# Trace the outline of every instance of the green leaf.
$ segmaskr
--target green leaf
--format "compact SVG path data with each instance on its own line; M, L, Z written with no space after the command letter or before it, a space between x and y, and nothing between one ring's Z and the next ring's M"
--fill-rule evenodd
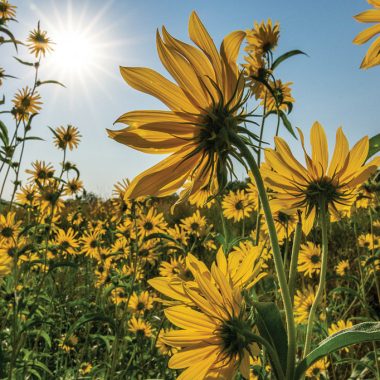
M273 70L277 67L284 61L293 56L302 54L307 56L308 55L300 50L292 50L278 57L273 63L271 67L271 70Z
M17 61L24 65L30 66L34 66L34 63L24 61L16 57L14 57Z
M278 308L273 302L255 302L254 305L257 312L257 326L261 336L271 344L277 353L283 372L286 373L288 347L287 342L287 334Z
M14 36L7 28L0 26L0 32L4 33L4 34L8 35L8 36L11 40L13 43L15 47L16 51L18 51L18 49L17 45L18 41L16 40Z
M38 86L40 86L44 84L57 84L61 86L66 88L66 86L60 82L55 80L48 80L44 81L39 81L35 84Z
M8 130L4 123L1 120L0 122L0 137L3 142L5 146L7 146L9 145L9 141Z
M279 111L279 115L281 118L284 125L290 134L296 139L297 139L297 137L290 122L287 117L283 111Z
M380 151L380 133L374 136L369 139L369 149L367 157L367 160L373 156Z
M94 313L92 314L88 314L83 316L73 324L67 333L68 337L72 335L74 331L83 325L90 322L99 321L106 323L107 323L112 326L115 331L116 327L115 320L110 317L109 317L104 314L98 313Z
M356 325L351 328L342 330L330 336L321 342L318 347L314 350L305 358L300 362L296 369L295 379L301 379L305 371L316 361L330 354L335 351L354 344L358 344L380 340L380 322L365 322L360 324Z

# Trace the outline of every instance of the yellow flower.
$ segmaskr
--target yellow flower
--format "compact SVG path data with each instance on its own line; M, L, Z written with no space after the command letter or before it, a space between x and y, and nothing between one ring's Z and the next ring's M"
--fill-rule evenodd
M126 82L134 88L159 98L171 111L135 111L124 114L117 121L129 125L125 129L118 131L108 131L110 137L135 149L150 153L172 153L169 157L142 173L133 180L126 194L129 199L147 195L164 196L172 194L187 183L188 191L182 193L181 198L189 196L206 187L214 194L219 189L213 189L214 177L218 177L218 186L224 186L227 180L226 165L232 165L230 144L226 139L229 130L235 131L247 116L240 112L241 107L244 102L244 78L239 73L237 61L240 46L245 35L243 31L235 31L226 36L221 45L220 52L216 49L215 44L195 12L190 15L189 34L197 48L174 38L163 27L162 32L163 39L157 32L157 47L160 60L178 84L170 81L158 73L148 68L125 67L121 68L121 73Z
M0 18L5 21L10 19L15 18L16 14L16 6L12 5L6 0L1 0L0 3Z
M82 249L82 253L89 256L93 258L98 258L100 253L101 239L101 230L99 229L95 229L93 230L89 230L84 232L81 238Z
M254 28L246 31L247 35L246 34L247 45L245 48L246 51L255 53L262 54L266 53L275 49L278 43L279 37L279 25L278 21L274 26L269 18L266 24L263 20L259 25L256 21L254 24Z
M114 288L113 290L112 288L111 294L110 292L112 302L117 305L121 304L122 303L126 303L128 299L128 297L124 289L122 288Z
M348 260L342 260L340 261L339 261L335 268L336 273L340 276L346 276L350 268L350 265Z
M91 373L93 367L92 364L85 362L87 363L82 363L80 366L79 373L82 375L86 375L90 373Z
M83 191L83 182L78 178L75 178L68 180L66 184L65 183L64 194L67 195L74 195L78 194L82 189Z
M327 378L327 369L329 365L328 359L324 358L317 361L312 365L308 368L305 374L307 379L311 379L318 380Z
M291 110L292 105L295 101L291 94L291 90L290 85L292 85L292 82L282 83L281 79L274 82L270 80L269 84L275 96L265 87L263 87L263 90L259 96L260 99L262 100L260 104L266 107L266 112L268 112L280 110L288 112Z
M181 256L177 258L170 258L170 262L161 262L159 269L159 272L160 276L167 277L172 277L177 276L182 272L186 271L185 259Z
M137 221L137 225L140 237L143 238L151 234L160 233L164 232L168 224L165 222L163 213L158 213L156 209L150 208L146 215L142 214L139 217Z
M8 253L6 247L4 247L4 243L2 242L0 243L2 247L0 250L0 279L5 276L11 273L14 261L14 260Z
M210 208L215 202L215 198L209 199L213 194L208 187L203 187L205 188L202 188L197 192L193 194L189 197L189 204L194 205L198 208L204 208L202 207ZM217 186L213 186L214 189Z
M55 129L54 134L55 138L54 139L54 145L58 148L64 150L68 148L69 150L73 150L73 149L78 147L80 140L81 135L80 134L77 128L69 124L66 128L62 126Z
M16 202L24 206L36 206L37 186L34 184L28 184L24 186L21 186L19 190L16 194Z
M333 323L328 329L328 334L329 336L341 331L345 329L353 327L353 323L350 321L339 320L337 323ZM347 348L342 349L346 352L349 352L349 349Z
M128 307L132 312L134 314L144 314L145 311L150 310L153 308L153 297L151 297L148 291L144 291L139 294L135 292L131 295Z
M224 197L222 202L223 214L227 219L232 219L236 222L246 218L252 214L253 210L253 205L247 193L243 190L238 190L235 192L231 191Z
M300 248L298 262L298 272L302 272L306 276L312 277L313 273L317 275L320 273L321 263L321 251L320 247L311 242L307 242L306 244L302 244Z
M29 169L28 168L25 172L32 175L33 176L28 179L31 180L38 181L42 185L49 181L54 175L55 171L53 167L50 163L46 164L45 161L40 161L36 161L32 163L33 170Z
M167 355L171 356L172 355L178 351L178 348L170 346L164 343L163 338L165 334L173 330L171 329L162 329L159 334L157 339L156 346L156 347L162 355Z
M41 108L40 104L42 104L40 95L35 91L33 91L27 87L26 87L17 92L12 101L14 104L14 114L17 121L21 121L28 122L30 114L34 114L38 112Z
M15 212L9 212L5 215L0 214L0 236L2 243L4 243L11 242L9 243L15 242L17 238L20 231L21 223L21 221L16 222L15 218L16 216Z
M181 329L167 332L162 336L162 341L169 346L182 348L177 352L173 354L169 361L169 367L176 369L185 369L177 379L183 379L206 378L216 376L216 378L233 378L239 368L244 378L249 378L249 352L258 352L251 338L251 327L247 317L245 304L241 294L242 288L238 285L234 285L227 269L227 260L222 252L218 256L218 262L212 265L210 272L204 264L191 255L188 256L188 265L194 276L194 282L183 283L183 296L192 307L183 305L172 306L165 310L165 314L169 321Z
M370 234L363 234L358 237L358 243L360 247L365 248L366 248L371 251L375 249L380 248L380 238L377 236Z
M186 218L182 219L181 224L181 226L186 233L190 235L199 237L204 236L206 232L207 222L205 217L200 215L200 213L198 209L194 214Z
M367 42L376 35L380 32L380 0L368 0L368 3L372 5L375 9L370 9L363 12L353 17L358 21L365 23L378 23L364 30L357 35L353 41L356 44L363 44ZM380 64L380 38L378 37L371 45L366 54L360 66L363 70Z
M40 29L40 24L38 21L38 25L37 28L30 32L27 40L29 49L30 52L35 55L36 58L43 56L45 56L46 52L52 51L53 50L51 46L52 43L50 39L47 35L47 32Z
M261 52L255 53L248 53L248 56L243 56L246 62L243 66L245 70L244 71L247 81L252 92L255 96L256 100L260 97L264 89L264 85L262 81L267 80L271 70L267 70L264 58Z
M303 133L299 130L301 141L305 156L306 167L297 161L287 143L281 137L275 137L275 149L265 149L266 164L261 167L262 174L267 185L273 192L274 198L271 202L277 210L295 210L299 209L305 212L303 227L305 232L311 229L317 212L323 203L335 218L339 219L341 210L349 209L355 199L358 185L365 181L377 168L380 162L380 156L365 164L369 147L369 140L367 136L361 139L350 151L348 142L340 127L337 132L336 145L330 164L328 164L328 148L326 135L321 125L316 121L311 130L312 158L307 154L304 144Z
M133 333L138 337L151 337L152 335L152 330L151 325L149 322L145 322L142 318L138 318L138 319L134 316L132 316L128 322L128 330Z
M67 253L68 254L73 255L77 254L77 250L79 246L79 244L76 237L76 234L72 228L70 228L66 231L62 229L59 229L53 243L59 246L63 253Z
M306 323L309 317L310 310L312 306L315 299L315 292L313 288L309 287L302 292L298 289L294 298L294 308L295 322L299 324Z

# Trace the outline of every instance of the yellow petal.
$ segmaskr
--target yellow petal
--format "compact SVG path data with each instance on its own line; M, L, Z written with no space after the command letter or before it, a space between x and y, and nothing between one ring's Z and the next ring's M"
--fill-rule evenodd
M250 356L247 350L244 350L244 352L243 356L241 360L240 366L239 368L242 375L245 379L249 379L250 377Z
M212 319L208 317L204 314L194 310L189 307L183 306L181 305L168 308L165 311L165 315L169 320L172 323L180 328L192 330L196 331L213 332L217 326L215 324Z
M177 286L175 286L174 282L171 278L165 277L157 277L152 279L148 280L148 283L155 289L166 296L175 300L177 300L187 304L192 302L184 291L182 286L182 282ZM173 282L172 286L170 283Z
M133 180L125 194L125 199L135 199L141 196L148 196L148 195L160 197L171 195L183 185L202 156L199 154L186 158L186 156L192 152L195 146L188 145L173 154L139 175Z
M380 22L380 9L369 9L365 11L360 13L354 17L357 21L366 23L379 22Z
M212 39L204 26L195 11L193 11L190 17L189 24L189 34L191 39L206 55L209 59L211 63L215 73L216 82L221 86L223 85L222 74L222 68L221 59L219 54Z
M328 176L332 177L333 175L337 173L342 169L347 157L349 150L349 144L347 138L343 132L342 128L338 128L336 135L336 139L334 152L331 161L328 171Z
M118 142L129 146L137 150L147 153L160 154L171 153L178 150L186 144L188 143L182 138L173 137L171 134L134 128L128 127L117 131L107 130L109 136Z
M361 65L361 68L363 68L367 69L374 66L379 64L380 62L380 37L378 37L371 45L366 54Z
M196 113L197 109L189 101L181 89L176 85L155 71L148 68L128 67L121 67L120 70L121 74L126 82L132 87L138 90L153 96L160 100L174 111L181 111L185 112Z
M171 330L162 336L162 341L167 344L174 347L189 347L198 346L201 344L209 344L213 343L214 344L218 343L218 339L214 334L213 330L208 331L208 332L196 330Z
M197 348L184 349L177 353L173 355L170 359L168 364L169 368L175 369L179 369L189 367L193 365L198 362L200 362L204 360L216 350L216 347L211 345L201 345ZM214 363L211 361L210 366Z
M124 114L117 119L114 123L122 123L127 124L133 126L139 126L144 124L157 123L166 122L164 123L182 124L182 128L192 128L192 126L185 124L192 121L196 123L198 122L197 118L191 117L187 114L177 112L156 110L140 110L136 111L131 111Z
M380 24L376 24L366 29L361 32L354 38L353 43L358 44L363 44L365 43L377 34L380 33Z
M157 30L156 40L157 48L160 59L162 63L184 92L190 101L200 109L205 109L209 104L209 100L205 94L200 84L197 76L192 67L185 58L184 58L173 49L169 49L163 42Z
M312 159L317 169L320 176L326 174L327 170L328 162L328 145L326 135L323 128L317 120L313 125L311 129L310 136L311 145L312 149Z

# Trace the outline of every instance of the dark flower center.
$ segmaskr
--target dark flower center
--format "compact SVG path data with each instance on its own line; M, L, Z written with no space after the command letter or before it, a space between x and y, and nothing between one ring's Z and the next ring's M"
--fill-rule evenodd
M144 225L144 229L148 231L152 230L154 226L153 227L153 223L149 222L146 222Z
M1 232L1 233L4 237L8 238L12 237L14 232L12 228L10 227L4 227Z
M239 200L241 201L238 201L235 205L236 210L240 210L244 209L243 201Z
M312 260L310 261L314 264L316 264L320 262L320 258L319 255L313 254L310 259Z

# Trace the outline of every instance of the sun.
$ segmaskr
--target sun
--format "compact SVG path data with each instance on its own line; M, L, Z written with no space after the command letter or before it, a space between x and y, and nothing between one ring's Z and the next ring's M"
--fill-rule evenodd
M93 40L82 31L72 29L74 30L69 30L59 31L55 33L55 45L51 63L61 70L76 74L83 74L83 71L91 68L92 66L97 64L97 60L100 56L100 52Z

